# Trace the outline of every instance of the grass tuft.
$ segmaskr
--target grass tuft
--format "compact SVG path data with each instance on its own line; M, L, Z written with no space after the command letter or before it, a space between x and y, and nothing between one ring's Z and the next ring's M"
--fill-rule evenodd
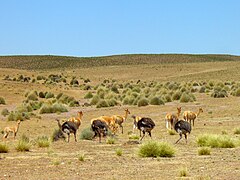
M173 157L175 153L175 150L173 146L165 142L149 141L141 145L139 149L138 154L141 157Z
M5 144L0 143L0 153L8 153L9 149L7 145Z
M207 147L202 147L198 149L198 155L210 155L211 153L211 148Z
M117 156L122 156L123 152L124 151L120 148L118 148L118 150L117 148L115 152Z
M94 132L90 129L92 128L87 128L83 129L80 135L80 139L88 140L92 140L94 135Z

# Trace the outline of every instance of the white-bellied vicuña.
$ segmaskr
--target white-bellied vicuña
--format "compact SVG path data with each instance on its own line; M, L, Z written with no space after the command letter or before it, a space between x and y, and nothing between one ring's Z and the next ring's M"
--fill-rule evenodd
M187 144L187 133L189 133L190 135L191 129L191 124L189 122L182 120L180 120L176 122L175 121L174 128L177 133L179 133L180 137L175 143L178 143L182 138L182 134L184 134L186 141Z
M72 133L74 134L75 142L77 142L76 136L77 130L78 129L76 124L74 122L68 121L64 122L61 126L60 121L61 120L57 119L55 120L59 123L58 124L60 131L62 131L62 132L67 134L68 136L68 143L69 141L71 132Z
M191 125L191 121L193 121L193 125L194 127L194 122L197 117L198 117L200 113L203 113L203 109L200 107L198 111L199 112L185 111L183 114L183 118L184 120L189 122Z
M5 127L4 130L4 134L3 138L7 138L9 134L9 133L13 133L14 140L15 138L17 133L21 122L21 120L18 120L16 126L12 127Z
M130 114L130 111L127 109L125 109L125 114L123 116L119 115L113 115L112 117L115 121L115 123L119 125L120 128L121 126L122 132L123 135L123 125L122 125L125 120L126 122L128 114Z
M82 121L83 113L84 112L80 111L76 113L79 115L76 117L72 117L67 120L70 122L71 122L75 123L78 129L79 129L79 125L80 126Z
M133 120L134 118L133 125L133 134L136 128L137 129L138 129L137 124L137 122L143 117L132 115Z
M137 126L140 131L140 138L141 136L141 130L143 133L143 135L141 139L139 140L141 141L145 135L145 132L148 132L149 136L152 138L151 134L151 130L155 127L155 124L151 118L148 118L144 117L142 118L137 122Z
M101 143L101 136L103 136L103 137L107 135L108 127L106 123L107 122L101 121L103 120L95 119L97 120L93 120L91 123L91 127L94 132L95 133L93 138L95 138L98 134L99 138L99 143Z
M172 114L168 113L165 117L166 124L166 128L169 129L173 129L174 127L174 122L175 124L177 120L178 121L181 111L181 107L177 107L177 114ZM169 124L170 124L170 128L169 128Z

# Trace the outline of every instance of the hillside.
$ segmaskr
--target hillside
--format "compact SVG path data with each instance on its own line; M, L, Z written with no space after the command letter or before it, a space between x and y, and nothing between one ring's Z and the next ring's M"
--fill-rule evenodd
M180 54L134 54L130 55L119 55L96 57L82 57L60 56L53 56L49 55L43 56L35 55L37 56L0 56L0 68L26 69L31 70L49 69L70 68L82 68L102 66L136 65L141 64L151 64L174 63L185 63L202 62L225 61L236 61L240 60L240 56L226 55L202 55Z

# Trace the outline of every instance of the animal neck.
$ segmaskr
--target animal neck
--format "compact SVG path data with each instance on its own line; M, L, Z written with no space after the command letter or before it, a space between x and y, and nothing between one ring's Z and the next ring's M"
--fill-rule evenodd
M17 123L16 129L16 133L18 131L20 123Z
M181 111L181 109L178 109L177 116L179 118Z
M201 112L200 109L199 109L197 113L195 113L197 117L198 117Z
M128 115L128 111L126 109L124 119L126 120Z
M81 113L78 114L78 119L81 121L83 114Z
M58 125L60 130L62 127L60 123L60 121L61 120L57 119Z

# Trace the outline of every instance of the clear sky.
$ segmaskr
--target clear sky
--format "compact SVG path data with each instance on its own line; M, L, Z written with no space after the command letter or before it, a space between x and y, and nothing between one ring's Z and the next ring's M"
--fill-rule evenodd
M222 54L227 54L240 55L240 0L37 0L0 0L0 55L59 55L82 56L96 56L120 54L153 53L157 54L168 53Z

